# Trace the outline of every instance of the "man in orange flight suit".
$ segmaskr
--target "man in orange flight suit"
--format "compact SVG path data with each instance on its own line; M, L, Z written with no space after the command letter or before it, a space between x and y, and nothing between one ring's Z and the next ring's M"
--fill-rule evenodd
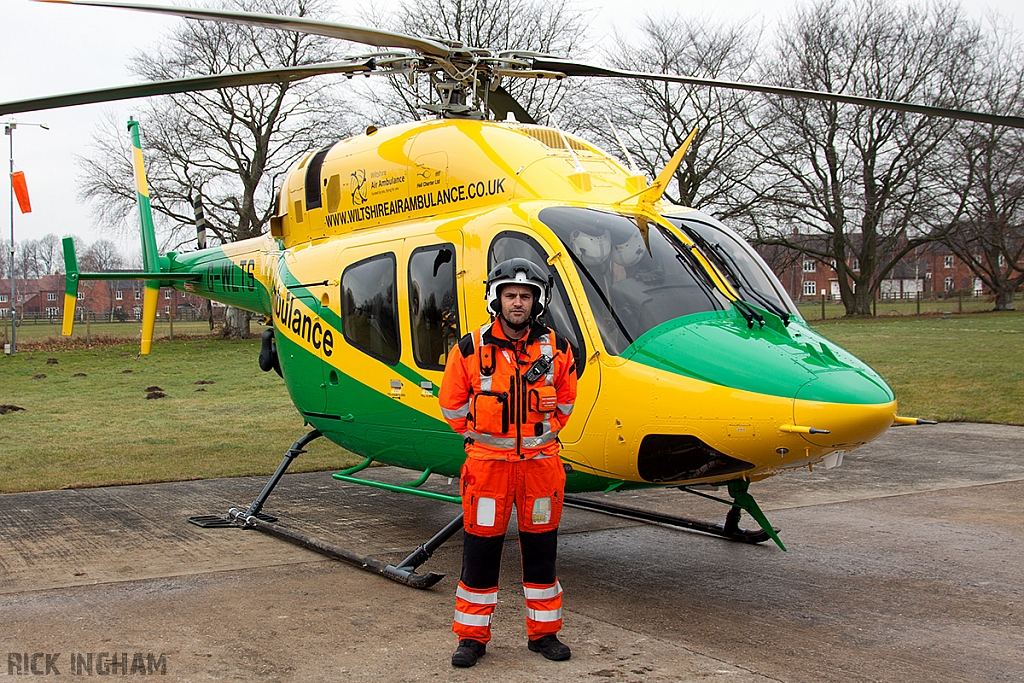
M490 619L497 602L500 561L505 533L513 504L517 511L527 613L528 648L552 660L568 660L572 651L555 637L562 624L562 590L556 575L557 532L563 505L565 477L557 435L570 416L576 396L576 365L568 341L537 321L549 300L551 283L547 272L524 258L503 261L490 272L487 285L487 304L497 319L462 338L448 358L439 398L443 415L455 431L464 436L467 457L461 473L461 493L464 516L464 553L453 630L460 640L451 662L455 667L472 667L483 654L491 637Z

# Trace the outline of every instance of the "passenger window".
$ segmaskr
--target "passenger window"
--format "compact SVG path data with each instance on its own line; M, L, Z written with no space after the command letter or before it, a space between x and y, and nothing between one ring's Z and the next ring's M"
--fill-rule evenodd
M520 257L525 258L547 270L554 279L554 289L547 309L540 319L541 323L546 325L565 337L572 346L577 369L577 375L581 376L585 368L585 346L579 325L574 314L563 284L555 268L547 263L548 257L538 243L528 235L512 231L505 231L498 234L491 245L488 256L488 272L496 265L508 259Z
M400 357L396 292L396 260L394 254L389 253L363 260L346 268L342 276L342 308L344 337L351 345L391 365L397 364Z
M426 369L443 370L450 350L457 344L460 337L457 305L455 249L451 243L415 249L409 260L409 301L413 354L417 365Z

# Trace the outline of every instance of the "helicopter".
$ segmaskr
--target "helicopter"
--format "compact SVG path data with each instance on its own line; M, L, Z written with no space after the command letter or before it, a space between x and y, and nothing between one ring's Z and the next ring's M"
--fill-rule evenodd
M577 362L578 394L573 417L560 434L567 493L608 492L655 487L670 488L720 501L730 508L722 525L567 496L566 505L698 531L743 543L783 542L749 492L749 485L789 469L839 466L844 455L896 426L929 422L899 415L891 387L865 363L811 329L768 266L741 236L708 214L663 201L663 193L693 138L692 133L653 182L588 141L552 125L542 126L501 86L503 79L589 77L646 79L815 99L1021 127L1024 119L828 93L610 69L529 52L493 51L453 42L294 17L89 0L37 0L44 2L124 9L314 34L371 45L379 51L319 65L178 79L0 104L2 114L197 90L296 80L321 75L397 75L429 79L437 99L423 107L437 118L376 129L326 145L298 159L279 186L267 235L190 252L159 254L150 211L139 124L130 120L143 248L143 271L128 273L84 273L78 268L73 239L64 241L66 272L64 334L71 334L79 281L116 278L145 281L141 353L151 351L159 287L172 287L265 316L259 366L282 376L294 406L312 430L292 445L274 475L248 509L190 519L200 525L257 528L414 587L428 588L444 575L416 571L462 525L461 514L398 564L386 564L280 526L261 509L293 459L321 435L365 459L361 464L332 475L339 480L458 504L459 497L420 488L431 475L457 478L465 456L462 440L443 420L437 398L447 356L461 336L491 320L484 306L486 273L502 260L520 256L548 269L551 294L542 322L570 341ZM420 477L407 484L389 484L357 476L374 462L415 471ZM753 517L761 530L740 529L741 510Z

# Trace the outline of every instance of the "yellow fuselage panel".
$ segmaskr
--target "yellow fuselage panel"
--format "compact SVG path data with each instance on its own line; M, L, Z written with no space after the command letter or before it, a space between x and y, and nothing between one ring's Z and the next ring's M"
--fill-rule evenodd
M595 148L572 137L572 152L553 129L502 122L440 120L428 123L410 123L351 138L335 144L318 163L318 155L309 155L298 162L283 185L278 213L284 215L282 237L285 247L359 230L449 214L465 213L507 203L514 199L543 199L606 204L627 198L635 182L617 161ZM579 181L581 167L585 182Z

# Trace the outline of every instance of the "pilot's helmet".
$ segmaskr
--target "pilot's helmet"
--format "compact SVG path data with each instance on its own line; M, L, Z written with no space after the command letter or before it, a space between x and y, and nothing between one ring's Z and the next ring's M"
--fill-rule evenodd
M640 232L635 229L630 230L630 231L614 235L620 239L615 239L612 248L611 257L614 263L623 267L631 267L637 264L647 251Z
M541 315L549 303L553 280L542 268L525 258L512 258L499 263L490 271L486 285L486 297L489 309L496 314L501 312L500 298L502 286L512 284L528 286L534 290L534 299L531 317L537 317Z
M585 266L592 267L603 264L608 260L612 246L609 231L603 226L597 225L583 229L573 230L569 235L570 248Z

